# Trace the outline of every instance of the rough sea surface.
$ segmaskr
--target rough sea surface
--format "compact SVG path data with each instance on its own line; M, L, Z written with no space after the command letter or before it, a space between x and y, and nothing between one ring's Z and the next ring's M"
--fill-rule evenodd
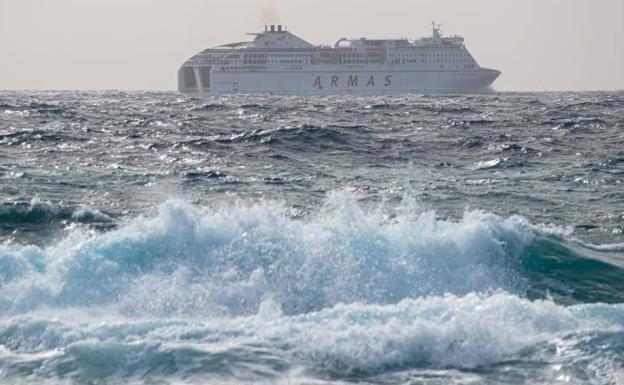
M503 93L483 95L414 95L358 97L213 96L199 99L173 93L111 92L0 92L0 384L624 384L624 92L568 93Z

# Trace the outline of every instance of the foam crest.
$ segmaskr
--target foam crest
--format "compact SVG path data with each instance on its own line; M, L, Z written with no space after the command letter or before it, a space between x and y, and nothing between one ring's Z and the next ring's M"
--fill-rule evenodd
M547 375L593 376L592 371L598 365L611 367L613 371L606 377L615 378L623 373L616 360L605 361L604 357L616 357L620 347L604 343L605 336L621 334L624 309L619 305L583 305L564 307L549 301L530 301L503 291L488 295L469 294L462 297L451 295L406 299L396 304L383 305L356 303L338 305L315 312L290 316L282 314L277 304L271 300L265 301L256 315L205 320L131 320L121 317L104 316L104 322L83 322L84 314L72 322L50 319L50 315L18 317L0 322L0 343L7 349L6 354L0 353L0 368L9 356L20 355L23 361L30 361L38 373L53 376L81 376L96 368L105 369L98 378L125 376L130 372L147 382L152 376L162 379L172 375L189 379L210 379L245 378L249 381L284 376L294 366L303 368L305 373L355 380L379 374L408 370L444 368L474 369L487 366L496 373L496 364L512 361L558 363L559 369ZM218 363L226 361L228 368L237 368L234 372L225 371ZM582 351L602 350L601 358ZM66 374L59 368L71 365L75 371ZM51 356L44 361L37 358L47 354ZM72 319L71 311L62 318Z
M58 222L66 220L83 223L102 223L111 222L112 218L106 214L92 208L81 206L68 206L58 205L51 202L33 198L30 202L13 202L0 204L0 222L5 223L18 224Z
M551 343L563 333L591 325L593 319L584 325L567 309L548 301L531 302L503 292L487 296L472 294L460 298L452 295L403 300L396 305L365 305L359 304L341 305L315 313L300 316L274 328L274 339L293 349L299 354L328 368L337 371L374 373L395 369L421 367L456 367L469 368L521 357L524 350L542 343ZM289 336L284 336L280 330L289 330Z
M124 312L140 314L254 314L263 300L270 297L288 314L307 312L340 303L354 302L395 303L405 298L435 294L481 292L493 289L519 290L522 282L517 270L517 259L533 238L533 229L520 217L505 219L478 211L467 212L460 221L437 220L435 213L405 210L389 220L382 210L365 210L351 192L332 193L318 212L302 219L293 218L284 204L267 201L251 204L241 203L213 208L200 208L175 199L163 205L155 217L135 219L119 229L103 234L92 234L74 230L62 241L45 249L7 244L0 249L0 258L9 261L6 275L12 277L0 293L0 304L5 310L34 307L43 302L57 306L85 306L117 304Z

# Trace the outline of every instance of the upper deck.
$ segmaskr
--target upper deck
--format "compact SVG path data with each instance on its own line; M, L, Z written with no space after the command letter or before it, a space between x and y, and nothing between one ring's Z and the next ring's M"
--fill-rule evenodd
M186 63L190 65L200 65L221 66L226 70L261 70L269 68L300 69L304 66L317 65L336 65L355 66L378 65L401 65L438 68L471 69L479 66L465 47L463 38L459 36L443 37L439 25L434 24L432 35L415 40L403 39L369 39L365 38L353 39L341 38L332 46L314 45L293 34L280 25L265 26L264 32L247 34L255 37L253 40L222 45L202 51Z

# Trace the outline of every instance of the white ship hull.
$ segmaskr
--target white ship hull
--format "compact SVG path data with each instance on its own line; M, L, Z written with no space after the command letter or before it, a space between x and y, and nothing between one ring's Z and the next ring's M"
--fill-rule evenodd
M201 84L201 87L193 88L187 90L181 87L180 92L201 93L273 93L319 95L352 93L359 94L414 92L445 92L481 90L490 86L500 73L495 70L481 68L472 70L453 70L443 71L408 69L403 70L389 69L359 69L347 70L342 68L331 70L315 71L311 69L296 71L280 71L230 72L210 70L210 79L206 79L208 71L196 71L195 84ZM178 83L183 85L183 80Z

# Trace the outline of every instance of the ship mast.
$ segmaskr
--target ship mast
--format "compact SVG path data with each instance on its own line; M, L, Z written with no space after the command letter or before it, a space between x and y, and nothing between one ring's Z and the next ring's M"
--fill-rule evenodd
M432 21L432 28L433 32L432 35L434 39L441 39L442 37L441 28L441 24L436 24L435 21Z

